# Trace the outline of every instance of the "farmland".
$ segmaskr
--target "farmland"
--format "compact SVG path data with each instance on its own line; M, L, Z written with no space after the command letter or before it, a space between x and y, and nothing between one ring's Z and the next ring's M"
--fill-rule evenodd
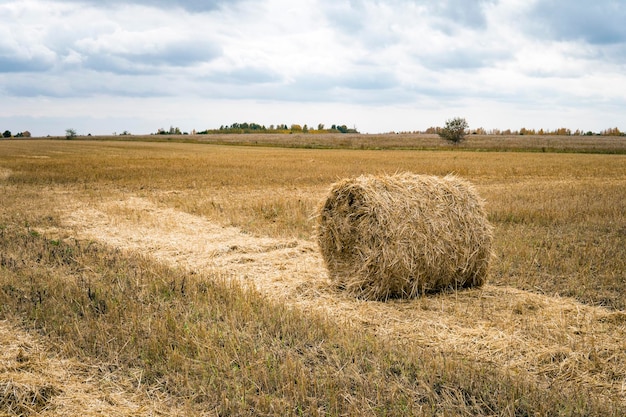
M408 135L368 137L294 135L285 137L233 135L143 140L13 140L0 142L0 309L0 403L5 409L54 415L65 414L274 415L623 415L626 407L626 276L626 140L622 138L505 138L471 137L459 147L444 146L430 137L417 142ZM427 296L412 301L364 302L344 294L329 282L314 240L315 211L332 183L344 177L405 171L437 175L455 174L472 181L485 201L494 232L494 256L488 284L484 288Z

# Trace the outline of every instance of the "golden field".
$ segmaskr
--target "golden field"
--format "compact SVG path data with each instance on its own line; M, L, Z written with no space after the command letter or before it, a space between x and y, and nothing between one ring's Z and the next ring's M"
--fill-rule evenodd
M131 141L0 140L0 352L0 409L14 414L153 415L623 415L626 407L626 244L626 140L622 138L507 138L471 137L460 147L448 147L431 138L392 135L371 137L229 135L224 137L156 138L161 142ZM473 182L487 203L488 217L494 227L495 254L488 284L483 288L423 297L412 301L364 302L345 295L329 282L314 240L315 210L333 182L353 175L405 172L440 175L453 173Z

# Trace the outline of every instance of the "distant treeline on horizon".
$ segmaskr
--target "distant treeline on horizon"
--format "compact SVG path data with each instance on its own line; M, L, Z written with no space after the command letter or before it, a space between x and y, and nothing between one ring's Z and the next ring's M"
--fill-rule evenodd
M311 133L315 134L326 133L359 133L356 127L348 128L344 123L343 125L333 124L330 128L326 128L324 124L318 124L316 128L308 125L292 124L289 126L286 124L269 125L269 128L262 124L243 122L245 123L234 123L230 125L223 125L218 129L208 129L201 131L192 130L191 134L235 134L258 133L281 133L285 134L302 133ZM485 135L501 135L505 136L526 135L537 135L541 136L545 135L566 136L625 136L626 132L623 132L617 127L606 129L599 132L587 131L577 129L574 131L568 128L560 128L552 130L548 129L532 129L522 128L518 130L505 129L507 130L493 129L488 130L480 127L473 129L468 129L468 134ZM426 130L406 131L392 131L383 133L400 134L439 134L443 128L441 127L430 127ZM157 134L167 135L168 134L190 134L187 132L182 132L178 127L170 127L170 130L162 129L158 129Z
M319 124L315 127L310 127L306 124L302 125L298 124L281 124L265 126L260 124L244 122L245 123L234 123L230 125L223 125L218 129L208 129L201 131L182 132L179 127L171 127L167 129L160 128L153 134L162 135L187 135L224 134L248 134L252 133L293 134L298 133L321 134L327 133L360 134L356 127L350 128L345 125L332 124L330 128L326 128L324 124ZM548 129L531 129L523 128L516 130L485 129L481 127L473 129L468 129L467 133L471 135L484 135L507 136L526 135L543 136L547 135L562 136L626 136L625 132L616 127L595 132L578 129L574 131L568 128ZM381 132L380 134L439 134L443 127L430 127L426 130ZM19 132L14 134L9 130L5 130L1 135L0 139L17 138L30 138L32 134L28 131ZM128 136L132 135L128 130L121 133L113 133L113 136ZM77 134L74 129L67 129L68 135L73 137ZM90 133L85 136L92 136Z
M271 125L267 127L261 124L244 122L245 123L234 123L230 125L223 125L218 129L208 129L201 131L193 131L192 134L224 134L230 133L234 134L251 133L284 133L288 134L293 133L359 133L356 128L350 128L344 125L333 124L328 130L324 124L318 124L317 129L310 127L306 124L302 125L298 124L292 124L289 126L286 124ZM179 128L171 126L169 130L162 129L158 129L157 134L185 134Z

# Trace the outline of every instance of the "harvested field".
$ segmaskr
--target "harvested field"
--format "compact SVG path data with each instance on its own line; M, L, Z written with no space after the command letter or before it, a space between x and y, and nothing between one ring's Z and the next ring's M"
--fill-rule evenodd
M3 319L0 323L0 416L104 416L125 416L158 415L166 408L156 392L150 399L138 394L115 369L108 369L107 364L82 363L74 359L66 359L54 354L45 348L45 343L41 339L20 329ZM175 408L167 407L168 412L176 412Z
M307 414L420 415L546 415L555 410L564 415L623 415L626 408L626 316L623 299L626 168L623 155L533 154L518 153L325 151L214 147L210 145L41 142L1 143L0 167L9 174L0 180L3 211L0 215L0 315L2 326L4 351L0 373L5 404L51 415L75 415L73 399L92 392L93 404L84 415L298 414L298 407ZM485 199L489 219L494 225L494 259L489 285L425 296L410 300L364 301L336 289L329 278L314 236L315 210L332 181L365 172L393 172L392 167L439 175L454 172L470 178ZM211 282L224 291L208 304ZM38 363L33 375L20 363Z
M66 207L64 230L41 230L47 235L59 237L59 233L87 240L97 240L114 247L134 252L149 253L159 262L192 271L218 270L228 277L255 288L267 296L306 311L316 311L331 317L338 322L369 328L377 335L410 344L416 344L497 366L515 374L523 374L538 381L557 380L565 386L583 385L594 395L616 398L624 395L622 381L626 381L626 340L625 313L585 305L568 298L552 297L500 286L487 285L483 288L425 297L412 301L365 302L356 300L336 289L329 281L320 255L312 242L297 240L283 240L250 236L233 227L222 227L200 217L158 206L144 199L133 197L87 207L78 206L66 194L59 203Z

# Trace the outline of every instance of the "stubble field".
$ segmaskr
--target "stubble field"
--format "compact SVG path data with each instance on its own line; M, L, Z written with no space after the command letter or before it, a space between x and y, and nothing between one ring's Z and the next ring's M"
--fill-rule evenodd
M461 148L397 149L397 135L378 138L375 146L336 141L317 137L325 146L307 146L307 137L288 138L289 149L245 136L229 138L241 146L194 143L98 141L0 141L0 361L0 409L14 414L173 415L623 415L626 407L626 145L624 138L597 138L598 145L551 138L551 146L531 139L503 147L497 138L471 138ZM441 175L454 173L473 182L487 203L488 216L495 228L495 255L488 285L482 288L430 296L411 301L365 302L347 296L329 283L314 238L315 209L332 183L347 176L401 172Z

